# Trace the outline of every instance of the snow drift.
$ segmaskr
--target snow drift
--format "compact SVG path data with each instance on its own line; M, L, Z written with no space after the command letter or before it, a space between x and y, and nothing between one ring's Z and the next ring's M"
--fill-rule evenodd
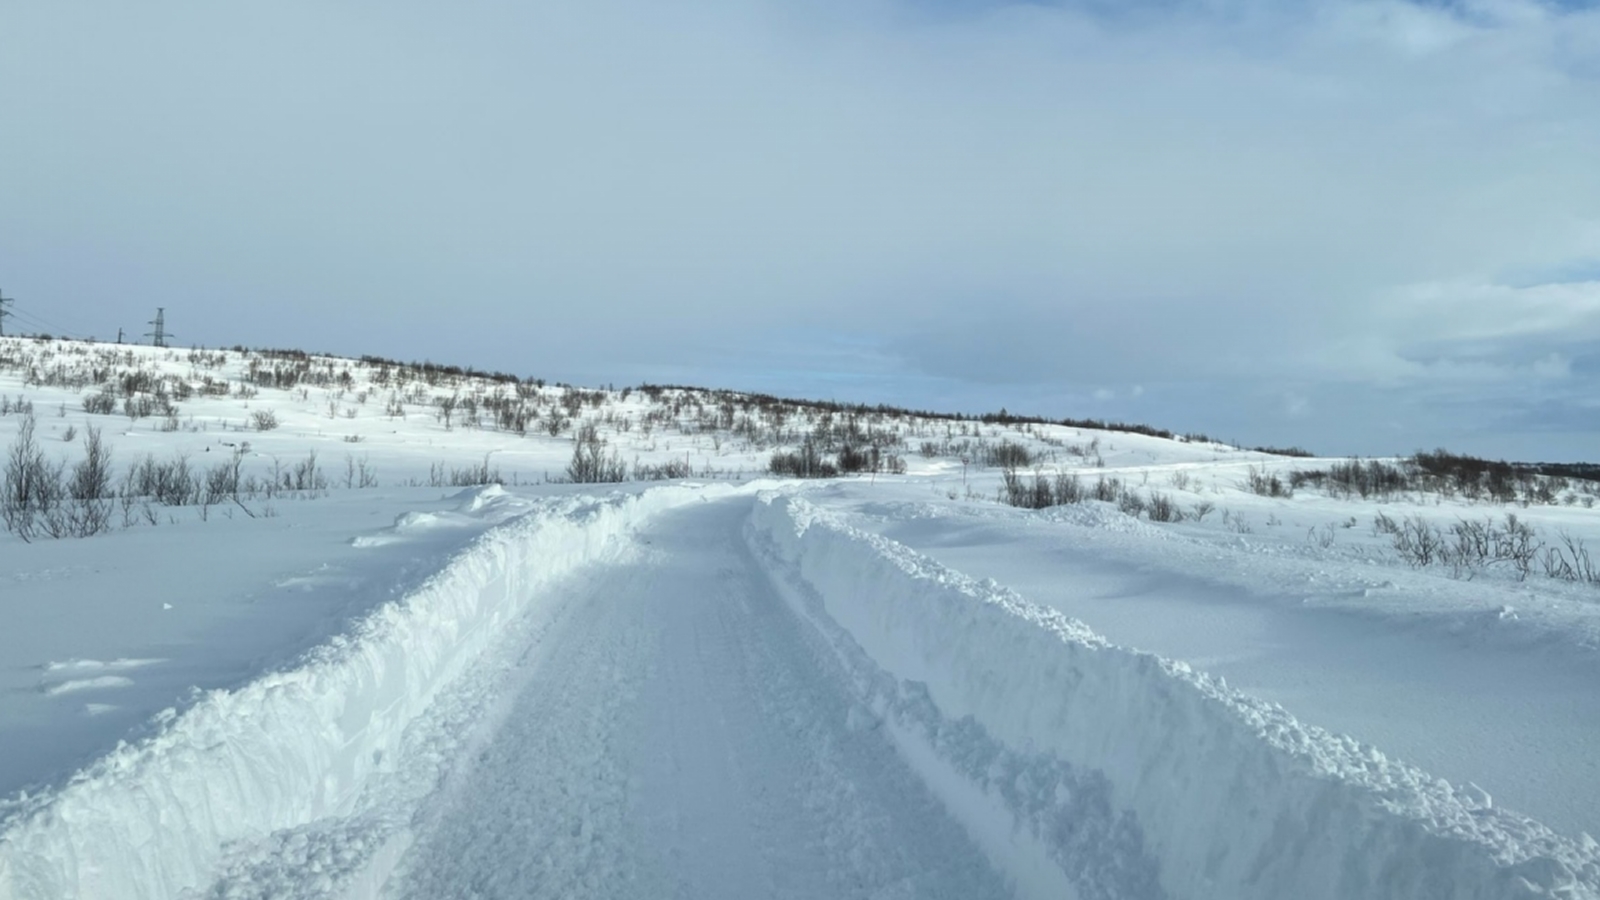
M290 670L268 674L238 690L209 692L182 713L166 712L154 737L119 748L57 789L27 799L0 822L0 898L169 897L205 881L228 844L346 813L366 782L399 743L405 727L426 709L437 692L498 637L502 625L537 602L538 587L584 563L604 560L620 546L619 537L657 511L731 488L671 486L625 496L552 500L484 534L418 590L377 609L348 634L335 638ZM464 493L460 511L466 515L503 498L501 488L491 487Z
M907 759L1026 896L1057 894L1062 877L1079 897L1283 898L1600 898L1600 850L1591 839L1577 845L1537 823L1496 809L1481 790L1450 785L1345 737L1301 724L1279 707L1245 696L1177 662L1111 645L1081 623L1027 602L992 583L977 583L886 539L853 529L800 498L764 495L751 516L750 541L776 568L797 611L819 629L850 673L874 727L886 727Z
M1033 605L993 583L977 583L889 540L858 531L799 497L769 492L754 503L746 537L828 661L837 660L857 699L846 726L882 732L1022 896L1098 898L1600 898L1600 849L1494 807L1483 791L1444 783L1354 741L1303 725L1278 707L1241 695L1179 663L1112 645L1075 620ZM5 811L0 826L0 898L171 897L210 882L228 847L350 815L364 788L393 765L406 730L460 673L492 647L513 619L539 609L545 586L582 565L621 560L629 534L657 513L681 504L750 489L672 485L635 494L550 500L483 535L416 591L385 605L296 665L235 690L206 693L184 711L166 713L154 737L122 747L61 786ZM491 487L462 495L461 516L509 500ZM432 527L413 516L395 529Z

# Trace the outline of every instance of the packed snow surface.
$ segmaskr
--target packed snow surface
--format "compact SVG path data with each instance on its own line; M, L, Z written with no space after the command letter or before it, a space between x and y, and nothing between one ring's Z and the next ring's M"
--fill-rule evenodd
M311 449L343 461L344 483L267 492L204 506L126 506L126 526L85 540L0 540L0 900L72 898L775 897L1380 898L1600 898L1600 597L1594 586L1493 567L1452 571L1402 565L1375 515L1443 523L1507 515L1507 508L1417 494L1370 502L1307 491L1291 500L1241 490L1243 478L1291 464L1218 445L1068 428L900 422L930 449L904 473L805 483L758 480L777 419L738 423L734 400L519 387L549 435L488 427L499 384L394 382L350 361L292 361L334 379L322 394L291 386L238 390L246 356L115 350L122 363L204 384L187 417L73 420L84 387L29 348L22 382L4 384L11 345L0 341L0 442L19 432L13 396L27 388L53 453L67 448L71 425L101 423L120 461L179 450L197 466L232 458L278 477ZM951 456L1014 439L1063 472L1117 478L1147 499L1169 493L1191 512L1177 523L1097 500L1032 512L995 503L1000 473ZM632 471L666 484L555 484L581 420L631 456ZM1549 534L1600 542L1592 492L1512 512ZM268 410L281 424L250 432L240 421ZM253 357L250 384L270 383Z
M1596 848L1494 805L1478 787L1450 785L1357 741L1302 724L1280 707L1235 692L1185 664L1115 646L1077 622L993 584L976 582L786 491L689 486L545 501L480 536L403 599L385 604L290 669L203 697L146 739L119 748L69 781L16 805L0 842L0 892L9 897L558 896L1592 897L1600 879Z

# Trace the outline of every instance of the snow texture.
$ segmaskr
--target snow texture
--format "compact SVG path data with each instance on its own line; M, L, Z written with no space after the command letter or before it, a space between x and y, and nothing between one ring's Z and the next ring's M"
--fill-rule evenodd
M675 487L608 499L578 498L552 501L480 538L413 594L378 608L347 635L336 637L291 669L266 675L236 691L212 691L181 714L168 712L155 736L120 747L61 786L21 800L0 820L0 898L172 897L208 879L227 844L342 815L439 690L494 641L500 628L538 595L536 587L583 564L603 559L617 547L617 537L654 510L730 489Z
M668 510L639 533L639 552L616 564L589 568L561 588L572 598L489 739L458 768L449 787L414 820L415 844L387 884L389 897L738 898L998 898L1011 896L1006 882L899 756L884 732L865 727L849 685L814 631L795 618L739 535L751 498L735 497Z
M682 484L635 493L548 499L480 536L407 596L385 604L293 666L163 715L155 735L120 747L64 784L12 803L0 824L0 898L674 896L970 897L1185 898L1600 898L1600 848L1499 808L1475 785L1455 787L1353 740L1309 726L1182 663L1116 646L1070 617L944 567L896 542L855 528L791 490ZM153 659L47 663L47 689L125 676ZM441 527L449 512L401 517L392 533ZM506 500L500 487L464 494L461 511Z
M1279 707L1237 693L1182 663L1114 646L1079 623L991 583L978 583L888 540L852 528L802 499L769 494L752 518L751 535L786 578L796 608L828 636L862 693L952 809L964 808L975 839L1001 857L1019 834L1044 845L1079 897L1283 898L1499 898L1600 896L1600 855L1592 842L1574 843L1537 823L1491 807L1473 786L1458 789L1357 742L1300 723Z

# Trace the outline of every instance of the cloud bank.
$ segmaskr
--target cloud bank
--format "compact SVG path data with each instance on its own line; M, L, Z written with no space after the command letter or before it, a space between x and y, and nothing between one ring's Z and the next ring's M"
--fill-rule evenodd
M455 360L581 382L666 379L874 401L1133 418L1250 441L1308 443L1325 452L1402 452L1435 442L1509 455L1592 458L1600 282L1600 15L1592 7L1526 2L1176 2L1132 4L641 2L519 4L472 0L457 5L287 2L252 11L189 3L51 5L4 12L0 28L0 280L24 312L76 334L136 333L160 304L182 341L291 345Z

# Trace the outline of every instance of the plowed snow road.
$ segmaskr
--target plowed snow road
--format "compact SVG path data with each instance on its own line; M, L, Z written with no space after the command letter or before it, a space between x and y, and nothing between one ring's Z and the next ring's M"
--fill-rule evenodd
M626 565L594 568L574 577L567 608L530 655L531 670L489 743L463 764L419 821L419 835L385 890L394 898L1002 897L1011 892L962 829L900 760L884 733L855 711L830 653L784 604L739 534L750 501L693 503L655 519L640 537L644 553Z
M484 534L433 578L296 669L202 698L158 736L6 820L0 832L0 900L107 897L254 900L469 898L1138 898L1366 900L1600 898L1600 844L1571 839L1357 741L1325 732L1176 662L1114 646L1077 622L860 529L795 492L692 485L546 501ZM1091 558L1058 569L1080 580Z

